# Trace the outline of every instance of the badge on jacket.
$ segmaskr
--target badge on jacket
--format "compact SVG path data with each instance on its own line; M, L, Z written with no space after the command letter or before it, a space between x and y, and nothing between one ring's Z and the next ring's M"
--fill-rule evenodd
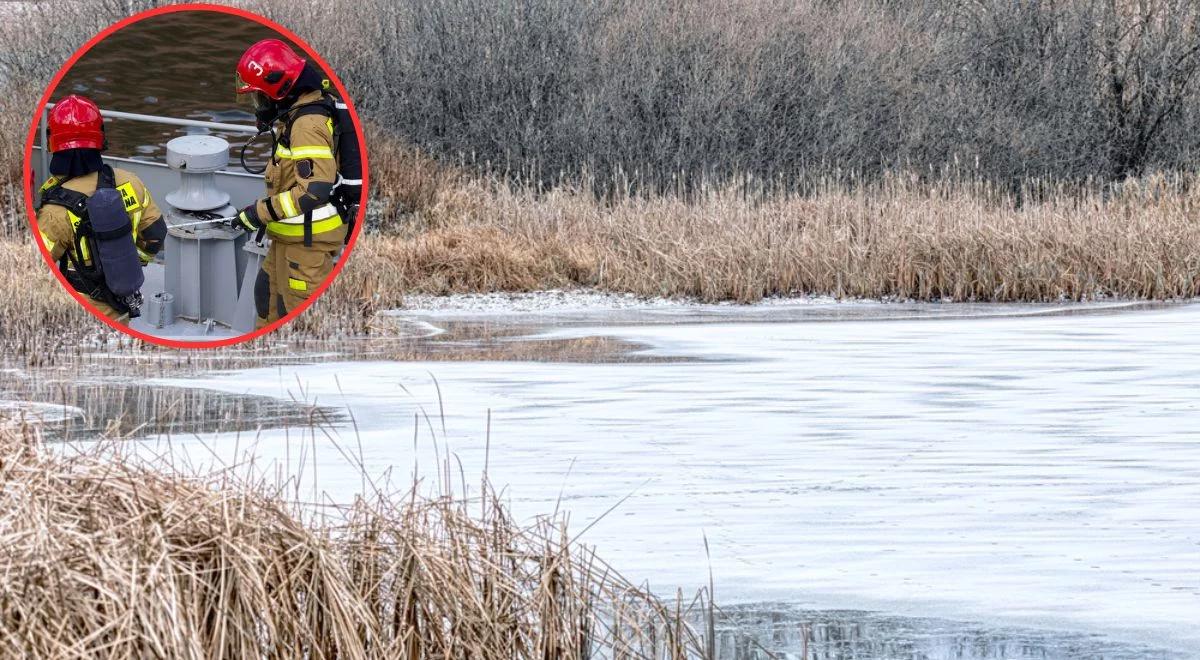
M314 167L313 159L304 159L297 162L297 172L300 178L307 179L312 178Z

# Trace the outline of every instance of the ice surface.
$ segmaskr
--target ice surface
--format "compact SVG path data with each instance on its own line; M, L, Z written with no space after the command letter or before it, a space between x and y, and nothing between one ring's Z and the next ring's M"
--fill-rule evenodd
M634 341L656 355L720 358L709 361L651 364L462 363L347 363L252 370L169 384L311 399L352 410L361 435L341 428L341 445L361 454L373 475L391 468L403 483L417 459L429 480L436 479L432 431L461 458L467 485L476 483L485 461L521 516L551 511L560 495L579 531L628 495L628 499L582 537L628 577L671 592L701 586L709 571L701 534L709 538L718 597L723 602L786 601L822 609L850 608L1098 633L1200 654L1200 478L1199 305L1158 310L1065 316L836 322L668 324L557 328L540 337L608 336ZM296 461L302 447L315 447L319 488L344 501L364 485L359 474L326 438L292 431L265 432L255 447L260 461ZM206 447L229 452L236 442L205 437ZM484 440L487 410L492 411L490 450Z

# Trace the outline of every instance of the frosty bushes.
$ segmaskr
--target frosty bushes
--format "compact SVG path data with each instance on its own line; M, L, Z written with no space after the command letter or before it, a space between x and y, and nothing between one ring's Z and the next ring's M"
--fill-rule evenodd
M314 39L351 88L365 116L444 160L465 159L487 172L548 185L589 172L600 185L622 171L655 190L745 176L761 179L846 170L874 178L896 169L929 172L961 164L977 179L1008 183L1029 177L1077 180L1094 176L1116 179L1154 169L1192 169L1200 141L1200 49L1200 6L1190 0L1015 2L758 0L680 2L609 0L426 0L422 2L273 0L257 6Z

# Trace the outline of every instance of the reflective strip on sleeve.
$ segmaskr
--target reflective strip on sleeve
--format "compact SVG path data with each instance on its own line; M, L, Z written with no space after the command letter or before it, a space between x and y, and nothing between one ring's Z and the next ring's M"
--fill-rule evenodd
M307 282L299 279L288 277L288 284L290 289L298 291L307 291Z
M54 241L50 240L44 233L40 232L43 243L45 246L46 250L52 252L55 245Z
M334 159L331 147L321 146L298 147L290 149L281 146L277 146L275 154L277 158L291 160L298 160L307 158L316 159Z
M275 196L279 207L285 217L290 217L299 215L299 211L295 204L294 200L290 191L285 191Z
M291 158L297 160L306 158L321 159L331 159L334 157L330 147L322 146L309 146L307 147L298 147L291 149Z

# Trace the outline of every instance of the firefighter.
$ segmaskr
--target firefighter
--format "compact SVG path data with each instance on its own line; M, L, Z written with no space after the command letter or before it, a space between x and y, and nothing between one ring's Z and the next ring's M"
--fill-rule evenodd
M107 148L102 117L96 104L84 96L72 95L57 103L49 114L50 177L41 187L37 226L46 249L72 287L85 295L107 317L124 324L137 315L141 303L140 288L144 280L142 269L161 249L167 234L167 226L148 190L137 176L127 171L104 164L100 155Z
M289 46L274 38L256 43L245 52L237 66L237 93L252 99L260 131L270 131L275 147L265 170L266 196L241 210L238 217L245 229L270 237L270 247L254 286L258 329L282 317L306 300L331 272L348 235L350 218L344 221L333 191L338 183L338 159L335 120L329 81L321 70L296 54Z

